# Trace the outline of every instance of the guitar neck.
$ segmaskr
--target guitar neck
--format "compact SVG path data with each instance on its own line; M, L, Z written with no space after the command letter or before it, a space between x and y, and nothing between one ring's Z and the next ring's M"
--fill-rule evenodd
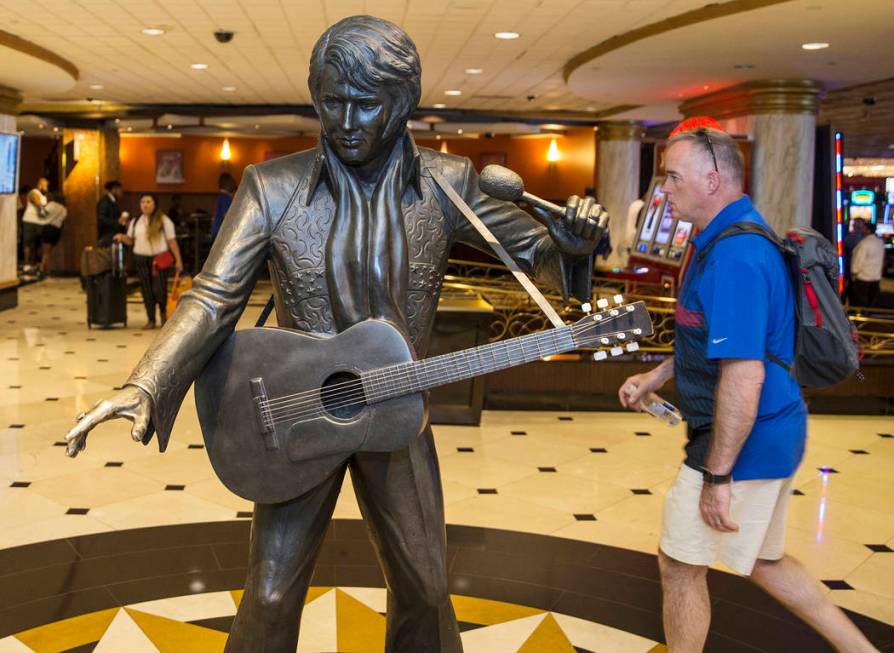
M534 361L552 355L576 349L571 326L566 326L508 340L497 342L408 363L404 363L363 373L362 379L366 400L370 404L394 398Z

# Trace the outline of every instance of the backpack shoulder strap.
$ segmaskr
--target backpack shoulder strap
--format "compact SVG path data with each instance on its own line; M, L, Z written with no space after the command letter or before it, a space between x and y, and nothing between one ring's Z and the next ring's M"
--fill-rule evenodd
M747 221L732 224L724 230L701 251L696 255L699 262L703 261L716 243L724 239L738 235L751 234L763 236L783 252L787 251L785 244L777 235L767 228L758 223Z

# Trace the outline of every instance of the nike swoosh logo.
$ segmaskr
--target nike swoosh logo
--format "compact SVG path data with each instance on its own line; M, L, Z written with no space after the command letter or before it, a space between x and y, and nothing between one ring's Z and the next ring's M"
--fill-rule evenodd
M712 343L714 344L718 344L728 339L728 337L723 337L725 338L716 339L712 339Z

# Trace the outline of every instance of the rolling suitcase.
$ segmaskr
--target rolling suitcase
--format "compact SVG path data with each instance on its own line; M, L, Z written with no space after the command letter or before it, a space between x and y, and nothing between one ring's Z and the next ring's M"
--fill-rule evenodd
M96 325L106 328L114 324L122 324L127 327L127 276L118 276L109 271L103 273L89 276L86 281L87 299L87 324L89 329Z

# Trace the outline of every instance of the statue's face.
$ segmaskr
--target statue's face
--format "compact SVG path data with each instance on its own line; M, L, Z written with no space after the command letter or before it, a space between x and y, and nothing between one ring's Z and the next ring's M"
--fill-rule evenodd
M348 165L361 166L373 160L387 148L394 136L393 125L389 124L395 108L394 101L385 88L377 89L373 92L362 90L350 84L334 66L327 65L321 77L319 91L317 95L317 108L325 135L341 161Z

